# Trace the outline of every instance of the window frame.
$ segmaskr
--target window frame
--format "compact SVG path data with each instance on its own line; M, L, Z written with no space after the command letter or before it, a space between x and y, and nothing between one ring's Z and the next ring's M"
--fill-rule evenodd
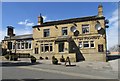
M68 28L66 27L62 27L62 36L66 36L68 35ZM64 31L66 31L66 34L64 35Z
M90 48L90 46L89 41L83 41L83 45L84 49L85 48ZM84 45L87 44L88 44L88 47L85 47ZM88 42L89 43L84 43L84 42Z
M50 36L50 29L43 29L43 37L49 37ZM47 35L48 32L49 34ZM46 32L47 30L47 33ZM45 33L46 33L47 34L45 34Z
M91 41L90 42L90 48L95 48L95 44L95 41ZM91 43L92 42L92 43L94 46L94 47L91 47Z
M88 24L83 24L82 27L82 34L89 34L90 32L90 25ZM88 32L84 31L86 32L83 32L83 28L86 29L84 28L88 28Z

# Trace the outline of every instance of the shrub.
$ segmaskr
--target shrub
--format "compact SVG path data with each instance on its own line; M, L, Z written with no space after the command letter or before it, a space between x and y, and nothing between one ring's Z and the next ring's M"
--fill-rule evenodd
M48 57L45 57L46 60L48 60Z
M16 61L18 60L18 56L17 55L13 55L13 60Z
M52 63L54 64L58 64L58 62L57 57L56 59L54 55L52 58Z
M9 54L7 54L4 56L8 61L9 59Z
M36 63L36 58L33 56L31 56L31 63Z
M61 58L60 57L60 62L65 62L65 57L64 59L63 54Z
M45 58L41 57L40 56L40 60L43 60Z

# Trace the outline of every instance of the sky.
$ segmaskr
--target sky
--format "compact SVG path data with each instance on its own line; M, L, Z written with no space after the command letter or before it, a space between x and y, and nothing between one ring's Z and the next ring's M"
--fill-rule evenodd
M81 17L97 15L98 11L97 10L99 4L102 4L103 6L103 13L107 20L108 18L109 22L110 20L109 27L107 30L107 47L109 48L118 43L118 3L116 2L101 2L103 3L97 2L2 2L2 29L0 29L0 38L1 36L0 40L2 40L7 34L6 32L7 28L5 27L9 26L13 26L15 30L15 34L18 35L28 34L32 33L32 26L37 25L37 18L39 15L41 13L44 19L44 22L53 21L57 20Z

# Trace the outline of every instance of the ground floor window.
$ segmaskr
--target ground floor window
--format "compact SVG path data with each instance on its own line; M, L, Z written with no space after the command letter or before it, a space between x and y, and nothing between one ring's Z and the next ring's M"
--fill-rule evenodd
M20 49L20 42L17 42L16 46L17 44L17 49Z
M53 51L53 47L52 43L48 43L50 44L41 44L40 48L41 46L41 52L52 52Z
M45 52L49 52L49 44L45 44Z
M35 48L35 54L38 54L38 48Z
M15 42L17 43L12 46L16 47L16 49L31 49L32 47L31 40L27 40L23 41L17 41ZM14 49L15 49L15 48L14 47Z
M94 41L90 41L90 47L92 47L93 49L94 45Z
M50 51L53 51L53 47L51 43L50 46Z
M94 48L95 46L95 45L94 41L80 41L78 47L81 48Z
M83 43L83 47L86 48L90 47L89 46L89 41L84 41Z

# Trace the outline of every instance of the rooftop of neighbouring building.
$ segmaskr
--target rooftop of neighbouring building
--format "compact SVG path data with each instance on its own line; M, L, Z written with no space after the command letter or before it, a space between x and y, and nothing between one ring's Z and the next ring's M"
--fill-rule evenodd
M11 40L18 40L29 39L33 39L33 34L24 34L26 35L21 35L13 36L12 35ZM6 40L10 40L10 37L7 37L7 36L3 39Z

